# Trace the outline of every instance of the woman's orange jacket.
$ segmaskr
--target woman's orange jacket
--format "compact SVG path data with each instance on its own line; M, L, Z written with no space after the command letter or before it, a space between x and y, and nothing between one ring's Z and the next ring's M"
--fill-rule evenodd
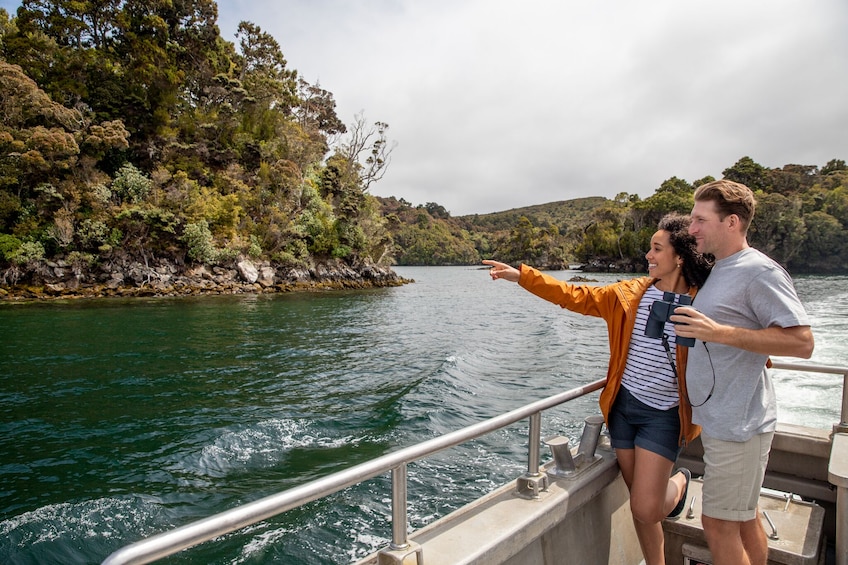
M526 265L521 265L519 284L533 294L573 312L603 318L607 323L610 353L606 384L599 398L600 407L607 424L610 410L620 388L639 302L646 291L656 280L646 276L605 286L575 285L554 278ZM700 427L691 422L691 406L688 400L685 379L688 348L677 345L676 350L676 363L680 401L679 410L681 427L680 444L685 446L700 434ZM695 293L694 286L689 293L693 297Z

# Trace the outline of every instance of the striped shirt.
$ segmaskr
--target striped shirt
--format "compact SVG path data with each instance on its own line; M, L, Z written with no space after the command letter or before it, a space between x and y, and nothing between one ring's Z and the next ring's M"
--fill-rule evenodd
M660 338L645 337L645 329L651 305L657 300L663 300L663 292L651 285L641 299L638 307L634 329L632 334L622 381L622 385L636 398L647 405L660 410L667 410L679 404L679 395L676 377L669 362L669 358ZM667 336L671 352L672 360L676 361L676 336L672 322L666 322L664 332Z

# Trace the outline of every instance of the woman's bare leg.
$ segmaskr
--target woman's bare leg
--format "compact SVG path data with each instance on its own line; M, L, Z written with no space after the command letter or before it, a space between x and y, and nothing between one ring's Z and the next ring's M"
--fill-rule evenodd
M656 453L637 447L633 449L615 449L624 480L630 490L631 510L638 539L647 565L664 565L664 537L661 522L675 506L685 490L685 479L680 473L669 478L674 463Z

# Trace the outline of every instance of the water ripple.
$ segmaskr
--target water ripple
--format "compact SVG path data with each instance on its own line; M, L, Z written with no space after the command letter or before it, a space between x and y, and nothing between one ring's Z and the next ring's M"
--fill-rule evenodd
M98 562L118 548L137 539L303 483L603 377L609 355L605 325L600 319L576 315L539 299L510 283L492 282L484 271L474 268L398 268L399 274L419 282L396 288L346 292L119 301L85 301L0 309L4 324L16 328L0 341L0 536L0 555L17 564ZM271 562L310 564L348 563L386 544L391 535L391 491L388 473L172 558L175 563L212 564ZM409 465L409 518L415 528L526 472L528 423L522 422ZM848 277L798 277L799 293L814 323L817 362L844 365L848 310ZM838 379L833 376L774 374L781 419L795 423L820 422L828 428L838 413ZM585 416L598 413L597 392L543 414L542 436L564 435L578 442ZM616 281L616 275L598 275L599 285Z

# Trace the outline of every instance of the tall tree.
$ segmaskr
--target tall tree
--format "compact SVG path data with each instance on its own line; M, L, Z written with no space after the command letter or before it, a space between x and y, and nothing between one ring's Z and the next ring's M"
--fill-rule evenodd
M297 117L302 128L306 131L322 132L331 136L345 133L347 129L345 125L338 117L336 113L336 103L331 92L323 89L319 84L312 85L299 78L299 103L295 111Z
M367 125L363 114L359 113L348 130L348 139L340 144L337 151L345 160L352 173L358 177L362 191L367 191L372 184L383 178L389 166L391 154L395 148L395 144L389 144L386 135L389 125L384 122L377 121L371 126Z
M673 177L663 182L653 195L643 200L634 202L631 207L631 213L635 232L644 229L654 229L662 217L670 212L687 213L691 210L693 203L693 187L683 179Z
M277 109L287 116L298 103L297 91L298 85L296 70L289 70L279 44L272 36L253 23L241 21L236 36L239 42L240 60L239 79L255 100L259 108L263 110Z
M723 174L726 179L741 183L747 186L754 191L763 190L768 191L770 187L770 182L768 174L768 169L754 162L749 156L743 157L732 166L724 170Z
M791 266L803 271L824 272L838 272L848 259L848 241L844 236L844 228L837 219L821 211L815 211L805 216L806 239L803 254L799 255Z
M797 197L787 197L778 193L757 193L757 208L749 234L751 245L761 250L785 266L795 258L803 246L805 235L805 228L804 221L801 215L801 200Z

